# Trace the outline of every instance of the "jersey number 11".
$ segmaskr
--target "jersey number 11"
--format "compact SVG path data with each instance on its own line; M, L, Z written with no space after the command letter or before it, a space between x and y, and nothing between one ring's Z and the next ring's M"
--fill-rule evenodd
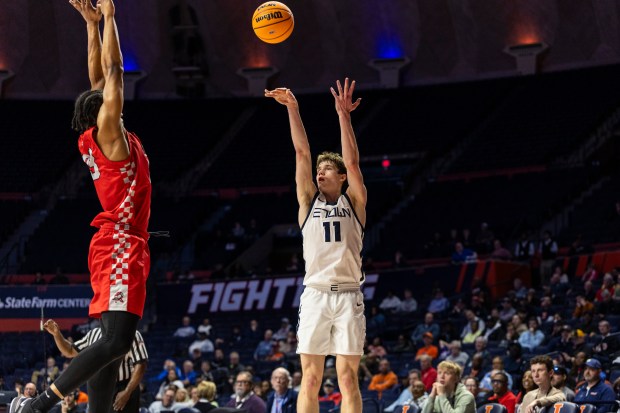
M334 229L334 241L337 242L341 242L341 238L340 223L339 221L332 221ZM325 242L331 242L331 233L330 222L323 222L324 230Z

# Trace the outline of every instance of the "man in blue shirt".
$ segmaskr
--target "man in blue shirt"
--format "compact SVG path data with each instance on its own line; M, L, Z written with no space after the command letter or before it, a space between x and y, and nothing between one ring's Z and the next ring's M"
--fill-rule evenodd
M599 360L590 357L585 363L584 377L586 382L577 388L574 402L578 404L591 403L595 405L597 409L597 413L605 413L611 411L615 406L615 395L612 387L601 381L600 376L602 366ZM602 402L611 402L608 404L602 404Z
M291 381L291 377L289 371L282 367L278 367L272 373L271 380L271 384L274 390L267 398L266 407L266 413L297 413L297 397L298 393L288 387Z

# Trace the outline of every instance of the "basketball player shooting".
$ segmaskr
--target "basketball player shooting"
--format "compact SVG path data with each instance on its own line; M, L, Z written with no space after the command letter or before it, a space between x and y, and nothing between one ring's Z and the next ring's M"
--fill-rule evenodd
M318 393L321 385L326 355L336 355L336 366L339 386L343 397L341 408L342 413L358 413L363 410L358 382L358 369L363 350L366 329L363 298L359 287L364 280L361 259L362 241L365 221L367 194L359 164L359 154L356 139L351 122L351 113L359 106L361 99L351 101L356 84L346 79L343 86L337 81L337 91L331 88L341 132L342 157L338 153L325 152L318 156L316 167L316 185L313 180L310 145L300 116L298 102L290 89L280 88L265 92L265 96L271 97L287 107L292 139L296 154L296 188L299 205L298 219L303 237L303 247L306 270L304 281L305 289L300 299L298 336L299 340L297 351L300 355L303 375L298 401L297 410L306 413L315 413L319 412ZM345 181L348 185L346 192L342 191Z
M146 293L146 281L150 264L147 229L150 212L151 188L148 161L140 141L135 135L125 130L121 117L123 105L123 63L115 20L115 7L112 0L99 0L94 8L89 0L70 0L70 4L80 13L86 22L88 37L88 62L91 90L83 93L76 100L72 125L80 134L78 146L84 161L89 168L103 211L96 216L90 225L100 228L91 241L88 260L92 287L94 294L89 310L90 317L101 318L101 339L78 354L62 375L41 395L24 403L22 413L46 412L67 394L88 381L89 413L110 413L119 366L124 356L131 348L139 319L142 315ZM104 23L102 43L98 25L103 17Z

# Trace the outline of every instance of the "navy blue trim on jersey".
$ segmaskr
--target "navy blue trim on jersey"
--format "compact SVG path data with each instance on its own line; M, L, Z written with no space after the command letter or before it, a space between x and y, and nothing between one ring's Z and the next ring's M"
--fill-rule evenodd
M349 204L351 208L356 219L360 226L362 231L362 236L364 235L365 231L364 225L362 224L357 215L354 207L348 194L344 193L343 195Z
M321 192L317 191L314 196L309 207L309 209L305 219L300 228L302 231L309 217L312 212L313 206L317 199L320 193Z

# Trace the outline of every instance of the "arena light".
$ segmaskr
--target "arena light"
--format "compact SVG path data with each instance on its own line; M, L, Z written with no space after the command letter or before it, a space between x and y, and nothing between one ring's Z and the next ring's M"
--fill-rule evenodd
M381 86L385 88L395 88L399 87L400 81L400 70L410 63L410 58L406 57L386 58L379 58L373 59L367 64L372 68L379 72Z
M247 82L247 89L250 96L262 96L268 84L268 80L280 71L275 66L267 66L265 67L245 67L237 70L238 75L245 78Z
M124 96L126 100L134 100L136 97L136 91L138 83L147 76L146 72L139 70L133 70L129 71L124 71Z
M5 82L12 78L14 74L11 70L5 69L0 69L0 98L2 98L4 93L4 86Z
M518 72L524 75L534 75L538 70L539 56L549 48L548 45L543 42L534 42L532 43L526 43L508 46L504 49L505 53L509 54L515 58Z

